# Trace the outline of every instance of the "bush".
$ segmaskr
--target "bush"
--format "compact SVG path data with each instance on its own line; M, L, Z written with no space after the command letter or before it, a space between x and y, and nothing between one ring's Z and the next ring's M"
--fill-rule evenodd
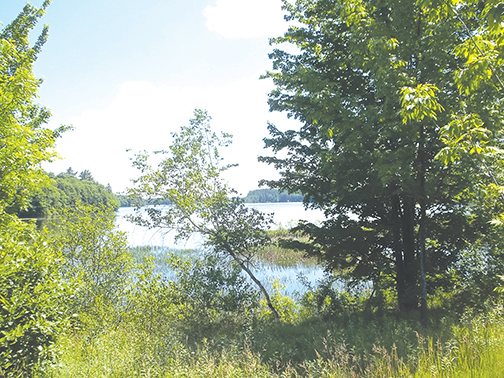
M132 279L133 263L130 255L127 251L127 238L125 232L115 231L115 210L102 204L98 206L77 204L75 208L63 210L59 214L53 226L52 246L62 252L63 260L62 268L66 279L76 284L77 289L72 305L75 311L81 315L81 319L96 325L109 321L117 321L125 298L124 293Z
M172 279L153 274L154 266L152 258L148 259L142 269L137 275L134 290L128 294L129 299L128 312L124 315L127 322L149 334L170 335L191 345L196 345L204 339L216 344L229 339L228 334L236 335L247 329L244 325L253 314L254 308L258 306L258 294L246 280L239 267L224 263L215 256L206 256L199 259L193 257L190 261L171 254L167 262L174 275Z
M55 252L47 243L46 237L35 229L32 225L12 221L0 227L0 376L8 376L15 373L16 376L29 376L37 364L47 361L50 357L49 348L58 334L68 323L67 308L65 304L71 293L69 286L63 282L61 275L61 260Z

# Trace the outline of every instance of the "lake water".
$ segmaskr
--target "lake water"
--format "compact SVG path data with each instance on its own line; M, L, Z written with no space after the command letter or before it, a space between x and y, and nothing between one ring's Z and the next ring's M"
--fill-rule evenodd
M128 232L128 242L130 246L161 246L176 249L200 249L202 239L197 235L186 241L175 243L174 238L174 233L159 229L149 229L132 224L126 218L127 215L131 215L135 213L135 209L131 207L121 207L117 213L118 217L117 222L119 230ZM257 204L246 204L246 206L255 208L265 213L274 213L274 224L273 228L294 226L299 220L304 220L312 222L321 221L325 219L322 211L309 209L305 210L302 203L259 203Z
M200 250L202 247L202 240L199 235L195 235L188 240L176 243L174 239L174 233L165 230L153 229L149 229L132 224L125 217L135 213L134 208L119 208L118 213L117 222L119 230L128 232L128 242L130 246L148 246L165 247L166 251L181 249L187 249ZM268 287L268 282L277 279L287 287L284 293L291 293L295 291L302 292L306 290L297 277L301 274L313 285L318 281L323 278L324 274L323 269L319 267L308 267L301 265L293 267L283 267L261 264L253 269L258 278ZM288 227L296 224L300 220L304 220L312 222L323 221L324 217L322 211L316 210L305 210L302 203L266 203L264 204L245 204L249 207L252 207L266 213L274 213L274 220L275 224L273 228L284 227ZM163 253L163 249L157 251L157 253Z

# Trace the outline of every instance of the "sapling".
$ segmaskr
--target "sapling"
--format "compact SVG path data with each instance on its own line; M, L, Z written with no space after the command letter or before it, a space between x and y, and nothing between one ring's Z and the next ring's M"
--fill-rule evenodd
M129 218L133 223L151 228L159 228L175 231L175 241L187 239L196 233L203 236L205 246L210 247L215 254L222 253L232 258L259 288L276 320L280 319L266 289L252 271L250 265L255 252L269 241L266 231L272 224L272 216L246 207L241 199L236 197L237 192L228 186L222 177L222 173L234 165L222 165L219 148L229 146L232 136L224 132L218 135L210 129L210 117L205 110L196 110L188 126L182 126L178 133L172 133L173 141L167 150L157 151L153 154L163 157L155 169L150 164L151 156L146 152L136 153L132 164L141 171L140 177L134 180L134 187L128 190L128 196L133 199L146 200L155 205L143 210L138 205L136 214ZM170 202L170 206L155 206L166 200Z

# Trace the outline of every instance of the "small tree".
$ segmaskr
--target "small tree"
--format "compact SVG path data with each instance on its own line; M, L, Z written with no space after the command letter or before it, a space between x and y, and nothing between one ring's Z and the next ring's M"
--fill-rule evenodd
M0 230L0 376L30 376L34 369L50 357L49 348L59 334L68 324L67 300L71 294L71 288L63 280L60 272L61 262L57 252L47 244L47 238L35 229L34 225L18 222L12 216L10 222L3 219Z
M205 245L212 248L213 252L232 258L248 275L260 289L277 321L279 317L267 291L250 269L250 262L256 249L269 241L265 231L272 222L272 217L256 210L247 208L241 199L229 197L237 193L221 179L221 174L233 165L221 165L221 159L218 148L230 145L231 135L224 133L220 136L211 131L210 124L211 117L204 110L195 110L194 118L190 120L190 125L182 127L179 133L173 133L174 141L168 150L158 151L154 154L165 156L155 169L149 165L149 155L145 152L136 154L133 163L141 172L141 176L134 181L136 187L128 191L129 197L136 199L145 199L158 204L164 200L169 200L172 205L164 208L152 207L143 212L138 207L136 215L130 218L134 223L151 228L157 227L176 231L176 240L185 239L197 233L205 237Z
M76 285L76 291L72 305L74 312L81 314L81 319L101 323L112 320L117 313L110 309L120 309L119 305L123 299L123 294L130 282L132 275L133 265L131 257L127 251L127 238L124 232L115 230L115 210L104 205L98 206L78 203L74 208L60 211L53 226L51 243L55 249L61 252L63 259L61 269L66 279Z
M24 8L15 20L0 31L0 217L7 209L27 208L29 197L41 187L50 182L41 167L41 163L53 160L56 156L54 149L54 141L67 127L62 127L55 131L43 126L48 122L50 115L49 110L35 103L37 96L37 90L42 81L34 76L32 70L33 64L48 36L48 27L44 25L44 29L32 47L29 42L29 34L51 2L46 0L40 9L28 4Z

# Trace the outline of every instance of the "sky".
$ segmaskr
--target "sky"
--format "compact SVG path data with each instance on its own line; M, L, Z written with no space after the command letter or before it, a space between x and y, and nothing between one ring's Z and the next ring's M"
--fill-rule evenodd
M233 145L221 151L226 163L239 165L226 173L225 179L242 194L257 188L259 180L279 177L272 167L256 161L258 156L272 154L264 148L263 138L268 136L267 123L271 122L281 129L291 128L295 122L282 113L270 113L266 96L273 88L271 80L259 80L260 76L273 67L268 55L273 49L268 40L284 33L288 26L281 9L281 0L126 0L54 0L32 35L34 41L43 25L48 23L50 36L34 66L35 75L45 80L39 90L39 103L51 109L52 117L48 127L73 124L74 130L66 133L58 140L56 148L62 159L44 166L47 171L59 173L71 168L75 171L89 170L98 182L111 185L115 193L132 186L131 179L139 175L131 165L134 152L167 149L171 142L171 132L177 131L191 119L194 109L206 109L211 117L213 130L229 132L233 135ZM0 21L5 26L18 15L27 1L21 0L0 0ZM43 0L32 0L32 4L39 7Z

